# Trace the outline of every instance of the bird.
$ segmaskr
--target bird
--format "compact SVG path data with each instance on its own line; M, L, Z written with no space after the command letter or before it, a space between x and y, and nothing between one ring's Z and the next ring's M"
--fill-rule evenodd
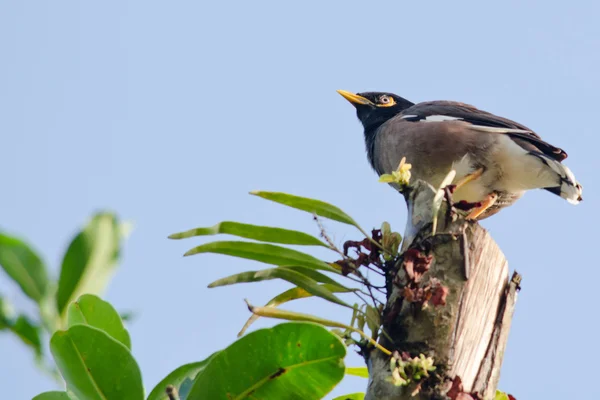
M373 169L380 175L389 174L396 169L403 158L412 165L411 174L412 179L421 179L437 189L452 168L456 174L451 184L453 201L464 204L473 204L467 216L468 220L482 220L515 203L527 190L544 189L576 205L582 200L582 187L568 167L561 162L568 157L565 151L546 142L536 133L524 125L479 109L469 104L453 101L427 101L416 104L396 94L385 92L372 92L354 93L343 90L337 92L355 107L357 116L363 126L367 157Z

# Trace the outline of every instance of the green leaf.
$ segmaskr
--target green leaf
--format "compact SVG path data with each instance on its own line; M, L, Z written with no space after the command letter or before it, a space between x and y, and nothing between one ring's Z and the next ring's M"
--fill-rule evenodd
M111 304L94 295L86 294L81 296L78 300L70 304L68 308L67 315L68 327L78 324L88 325L99 329L105 332L110 336L123 344L131 350L131 340L128 332L124 327L123 323L117 311L113 308Z
M62 322L58 314L56 307L56 292L57 286L56 282L52 282L50 285L47 296L42 299L39 303L39 309L38 309L41 322L45 330L51 334L55 331L60 328Z
M337 285L344 288L340 283L326 275L314 269L309 268L305 267L295 266L283 266L278 268L293 270L302 274L320 283L328 283L333 285Z
M40 359L42 356L41 333L41 327L32 322L24 315L20 315L16 320L10 327L11 331L17 335L24 343L33 348L37 358Z
M494 400L509 400L509 398L507 394L498 390L497 389Z
M287 310L283 310L271 307L257 307L253 306L246 300L249 309L253 314L257 314L261 316L292 321L310 322L325 326L343 328L348 328L348 325L335 321L326 319L310 314L305 314Z
M79 398L89 400L105 400L116 399L143 400L144 394L140 370L135 360L127 348L104 332L96 328L86 325L73 325L68 330L55 332L50 342L50 348L60 372L67 384L67 389L71 391Z
M13 308L11 304L4 298L0 295L0 331L9 328L13 324L12 320L13 314Z
M351 308L353 308L334 295L328 290L322 286L319 286L316 281L294 270L283 268L273 268L259 271L249 271L222 278L209 284L208 287L211 288L239 283L255 282L259 281L275 279L282 279L303 288L310 293L315 296L323 298L331 302Z
M364 400L365 396L365 394L363 393L352 393L354 394L349 394L337 397L332 400Z
M187 400L238 400L251 398L262 399L288 399L292 393L294 399L319 399L328 393L340 382L344 375L344 359L346 352L345 346L339 338L320 325L308 323L283 323L269 329L261 329L244 336L225 349L219 352L196 378Z
M312 245L328 247L325 243L311 235L298 231L272 227L254 225L228 221L225 221L211 227L198 228L175 234L169 236L170 239L180 239L199 236L222 234L228 234L250 239L266 242L278 243L294 245Z
M0 234L0 265L5 271L20 287L25 294L36 302L40 302L46 293L48 285L48 277L45 265L39 256L24 242L16 238L2 234Z
M382 247L386 250L383 256L386 261L389 261L398 254L399 247L402 240L402 236L397 232L392 232L390 224L387 222L383 222L381 226L381 236L382 234L381 243Z
M367 305L365 314L367 326L371 332L374 338L378 332L381 325L381 317L379 311L374 307L370 305Z
M188 251L185 256L195 255L201 253L216 253L254 260L269 264L283 266L302 266L310 268L336 272L336 270L328 264L308 254L287 248L269 244L238 241L217 241L198 246Z
M63 317L69 303L84 293L97 294L102 294L115 269L119 254L121 229L116 217L109 213L97 213L83 230L77 234L69 246L63 259L62 263L56 300L58 312Z
M274 308L284 303L294 300L313 296L310 292L300 287L296 287L283 292L272 299L264 306ZM338 292L350 292L356 290L333 284L327 283L319 286L321 286L333 293ZM238 337L242 336L252 323L256 321L260 316L252 314L245 324L241 331L238 333Z
M396 179L393 175L389 174L384 174L380 176L378 181L382 183L391 183L396 181Z
M246 300L249 310L254 314L270 318L283 319L289 321L294 321L313 322L321 325L338 328L343 328L360 334L363 338L368 340L372 345L376 347L384 353L390 356L393 355L391 351L385 348L372 338L365 334L365 333L350 326L336 321L329 320L312 315L283 310L271 307L257 307L253 306ZM334 330L331 334L336 334Z
M356 326L358 330L364 331L364 327L366 322L366 312L365 314L361 313L357 313L356 316Z
M360 377L367 378L369 377L368 368L366 367L350 367L346 368L346 374Z
M56 391L48 391L50 392L45 392L38 395L33 398L32 400L73 400L66 392Z
M203 370L206 366L217 353L215 352L205 360L183 365L173 371L164 378L161 382L156 385L146 400L168 400L168 396L166 394L166 389L168 385L173 385L179 393L180 400L186 400L187 396L195 378L199 372Z
M272 201L294 208L308 212L326 218L358 227L358 225L352 218L339 208L330 204L319 200L301 197L289 194L278 192L252 191L250 194Z

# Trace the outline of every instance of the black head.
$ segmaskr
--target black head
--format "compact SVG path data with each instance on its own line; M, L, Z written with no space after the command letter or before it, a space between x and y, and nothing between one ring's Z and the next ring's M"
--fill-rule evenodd
M368 158L373 168L377 170L374 157L375 138L380 126L404 110L415 104L401 97L391 93L377 92L367 92L355 94L341 90L337 91L356 108L358 118L364 126L364 135Z
M415 104L395 94L382 92L367 92L355 94L342 90L337 91L356 108L358 118L361 122L366 130L375 129L385 122L404 110Z

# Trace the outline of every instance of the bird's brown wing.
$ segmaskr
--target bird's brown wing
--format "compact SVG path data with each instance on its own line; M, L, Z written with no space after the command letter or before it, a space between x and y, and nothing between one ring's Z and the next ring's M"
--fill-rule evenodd
M523 125L508 119L478 109L470 105L458 102L446 101L433 101L420 103L406 109L402 113L402 119L418 123L422 123L433 120L434 121L444 120L444 116L449 120L460 120L471 124L479 130L509 135L515 142L528 151L538 151L557 161L561 161L567 158L567 153L561 149L554 146L544 141L535 132Z

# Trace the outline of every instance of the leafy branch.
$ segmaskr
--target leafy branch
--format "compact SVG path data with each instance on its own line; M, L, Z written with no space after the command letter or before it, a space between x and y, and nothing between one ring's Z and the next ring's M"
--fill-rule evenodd
M78 232L68 246L62 261L58 280L52 279L42 258L33 247L21 239L4 233L0 233L0 267L8 276L36 306L37 315L32 316L20 311L16 311L6 298L0 295L0 331L5 330L14 334L26 345L33 350L37 366L59 381L60 379L55 367L47 363L42 344L46 335L51 335L66 324L67 306L82 293L102 293L116 267L121 248L121 240L127 233L128 225L119 222L115 215L107 212L101 212L94 215L82 230Z
M304 232L276 227L262 226L229 221L225 221L210 227L201 227L170 235L170 239L184 239L193 237L226 234L252 240L253 241L216 241L197 246L184 253L188 256L203 253L215 253L254 260L276 266L265 270L243 272L220 279L208 285L209 288L240 283L255 282L272 279L282 279L297 286L274 297L265 307L274 308L285 302L307 297L315 296L336 304L353 308L357 312L362 314L372 332L370 338L377 338L381 328L380 319L381 308L384 303L376 296L375 291L385 295L385 282L380 285L373 284L360 270L364 268L384 278L396 261L401 240L400 233L392 232L388 223L384 223L381 229L372 231L371 235L367 235L362 227L351 217L338 207L322 201L279 192L254 191L250 194L287 206L310 213L318 226L323 241ZM349 241L338 247L329 236L321 223L320 218L326 218L353 226L366 236L361 241ZM342 258L335 261L322 261L307 253L279 245L319 246L328 248ZM333 293L351 293L357 296L366 307L367 313L357 306L352 307ZM361 285L360 287L348 287L339 280L348 279ZM241 330L240 335L257 319L258 315L253 315ZM330 278L326 273L335 275L338 279ZM352 248L355 253L354 257L349 254ZM366 295L370 300L365 299L362 295Z

